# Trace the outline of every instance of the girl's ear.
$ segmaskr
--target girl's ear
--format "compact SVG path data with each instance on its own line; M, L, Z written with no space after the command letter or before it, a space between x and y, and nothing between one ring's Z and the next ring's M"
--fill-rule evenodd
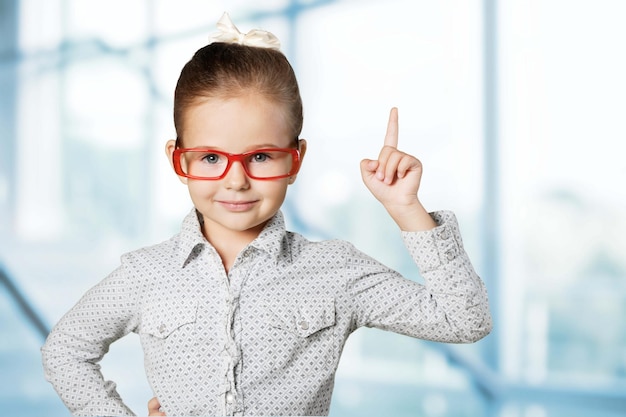
M305 139L299 139L298 142L298 148L300 152L300 169L307 149L307 143ZM296 180L297 176L297 174L292 176L289 179L289 184L293 184Z
M299 139L298 144L299 149L300 151L300 155L301 161L302 161L306 152L307 146L307 141L304 139Z
M173 161L173 157L174 151L176 148L176 141L174 140L168 140L165 147L165 152L171 167L174 169ZM186 177L178 176L179 179L183 184L187 184L187 179Z

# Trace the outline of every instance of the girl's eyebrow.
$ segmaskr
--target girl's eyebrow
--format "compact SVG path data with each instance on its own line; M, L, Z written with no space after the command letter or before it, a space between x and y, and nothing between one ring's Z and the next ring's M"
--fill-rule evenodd
M290 146L280 146L273 143L262 143L260 144L256 144L246 147L242 153L253 151L258 149L262 149L283 148ZM210 150L218 151L228 153L235 153L217 146L205 145L201 145L199 146L194 146L193 149Z
M279 146L273 143L263 143L265 144L261 144L250 147L250 150L266 148L283 148L283 146Z

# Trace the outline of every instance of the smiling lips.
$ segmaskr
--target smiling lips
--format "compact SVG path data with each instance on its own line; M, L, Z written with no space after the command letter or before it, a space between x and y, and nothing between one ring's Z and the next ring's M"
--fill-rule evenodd
M219 201L218 199L218 203L229 211L236 212L244 212L252 208L259 200L249 201Z

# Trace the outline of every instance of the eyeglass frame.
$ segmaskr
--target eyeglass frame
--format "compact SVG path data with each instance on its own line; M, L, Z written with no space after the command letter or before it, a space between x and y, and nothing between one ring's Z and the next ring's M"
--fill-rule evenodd
M172 160L174 169L177 175L187 178L197 180L203 180L214 181L223 179L228 173L234 162L239 162L243 168L245 173L250 179L259 180L272 180L286 178L297 174L301 166L301 157L300 150L295 148L261 148L245 152L240 154L236 154L225 152L203 147L187 148L178 148L177 146L172 155ZM291 170L286 174L270 177L258 177L254 176L249 172L244 159L249 156L257 153L268 152L275 152L278 151L283 151L291 154L293 163ZM213 153L225 156L227 159L227 164L222 174L217 177L200 177L185 173L182 168L181 163L181 155L186 152L202 152Z

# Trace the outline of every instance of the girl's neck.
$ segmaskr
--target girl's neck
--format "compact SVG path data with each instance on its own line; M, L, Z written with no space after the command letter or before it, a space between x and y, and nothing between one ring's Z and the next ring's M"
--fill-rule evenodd
M209 227L206 222L202 228L203 234L209 243L215 248L221 259L227 274L229 272L239 253L259 235L264 226L263 224L255 228L242 231L230 230L217 227Z

